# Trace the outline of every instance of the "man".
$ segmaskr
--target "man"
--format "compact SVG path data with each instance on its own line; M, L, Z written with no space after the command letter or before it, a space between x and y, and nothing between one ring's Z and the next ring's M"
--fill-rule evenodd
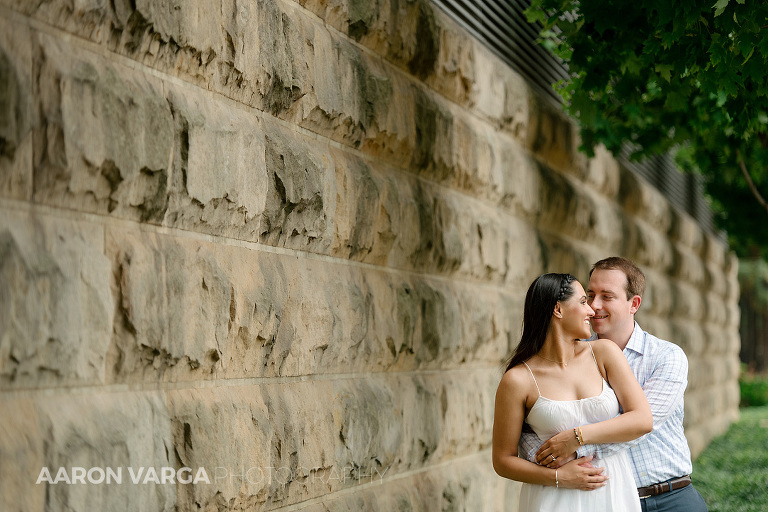
M588 291L588 301L595 313L591 320L593 330L599 338L608 338L620 347L647 397L654 419L653 432L628 443L582 446L573 457L592 455L598 459L618 450L628 449L643 512L664 511L706 512L707 508L703 499L691 483L690 474L692 470L691 456L683 428L683 397L687 383L688 361L682 349L667 341L661 340L642 330L633 317L640 307L645 289L645 277L638 267L629 260L619 257L611 257L596 262L591 270ZM535 462L535 454L542 442L530 431L521 436L519 453L528 453L528 459ZM560 466L574 458L559 461Z

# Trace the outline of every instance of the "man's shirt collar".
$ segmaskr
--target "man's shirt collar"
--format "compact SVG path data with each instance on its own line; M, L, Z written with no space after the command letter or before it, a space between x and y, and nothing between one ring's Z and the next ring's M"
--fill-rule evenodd
M644 353L645 339L645 335L644 331L640 328L639 324L635 320L633 331L627 344L624 350L629 349L633 351L642 355Z

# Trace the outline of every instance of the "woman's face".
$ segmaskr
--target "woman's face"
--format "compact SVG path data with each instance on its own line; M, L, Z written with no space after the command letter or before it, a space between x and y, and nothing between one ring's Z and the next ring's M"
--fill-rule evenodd
M572 335L574 339L586 339L591 337L590 319L595 313L587 302L587 297L582 285L577 281L573 281L571 285L574 293L565 302L560 302L560 306L562 314L562 325L566 333Z

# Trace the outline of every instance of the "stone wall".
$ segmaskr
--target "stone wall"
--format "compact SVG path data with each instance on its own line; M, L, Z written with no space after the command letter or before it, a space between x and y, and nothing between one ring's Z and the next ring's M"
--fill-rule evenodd
M0 509L7 511L78 510L272 510L297 511L514 510L518 485L498 478L489 464L494 395L503 362L519 338L523 291L543 271L570 271L585 280L591 262L610 254L628 254L647 270L649 288L640 320L646 328L683 346L692 364L686 401L686 433L695 454L738 415L738 263L723 245L603 152L590 161L578 153L573 124L531 91L524 81L433 6L422 0L167 0L0 1ZM42 468L62 468L189 468L206 470L210 484L154 483L90 484L36 484Z

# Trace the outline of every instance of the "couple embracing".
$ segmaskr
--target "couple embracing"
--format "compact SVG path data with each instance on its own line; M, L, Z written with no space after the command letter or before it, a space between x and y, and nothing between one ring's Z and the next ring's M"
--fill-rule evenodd
M497 389L493 433L493 467L500 476L523 482L520 498L520 511L677 511L706 512L706 504L691 482L692 461L683 428L683 397L687 382L688 362L682 348L644 332L633 319L642 301L646 279L638 267L626 258L610 257L593 264L587 290L570 274L543 274L530 285L525 300L522 336ZM592 337L590 325L598 337Z

